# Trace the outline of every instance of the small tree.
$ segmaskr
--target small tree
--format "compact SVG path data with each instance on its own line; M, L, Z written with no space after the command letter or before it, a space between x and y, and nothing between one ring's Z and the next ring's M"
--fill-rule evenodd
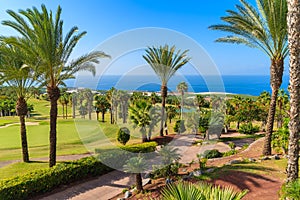
M124 145L129 141L130 137L130 130L128 128L124 127L123 127L119 129L117 135L117 139L120 143Z
M141 172L145 170L146 168L146 163L143 158L139 155L138 157L133 157L126 162L126 166L125 164L124 167L125 172L132 173L136 175L136 188L138 192L143 191L142 179Z

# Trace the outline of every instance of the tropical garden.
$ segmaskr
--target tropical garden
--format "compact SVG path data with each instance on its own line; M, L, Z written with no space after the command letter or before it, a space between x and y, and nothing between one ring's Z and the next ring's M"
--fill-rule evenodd
M72 182L102 175L118 168L135 175L134 192L132 199L241 199L248 193L247 188L236 188L218 186L218 179L230 171L260 173L270 164L287 173L280 175L282 187L277 190L281 199L299 199L299 132L300 94L299 81L300 73L299 52L300 2L296 0L256 0L256 8L244 0L240 0L240 5L236 5L236 10L227 10L227 16L221 18L223 24L213 25L208 28L230 34L216 40L218 42L241 44L261 50L270 61L270 77L271 93L264 91L258 96L207 94L190 94L187 82L179 82L174 93L168 90L168 81L192 59L187 49L182 50L167 44L147 47L142 57L159 79L161 84L161 92L124 91L113 87L106 91L93 91L87 88L70 91L66 86L65 81L74 78L79 71L86 71L95 76L97 64L103 59L110 59L110 55L100 51L93 51L71 60L71 54L78 43L87 33L75 26L64 32L64 25L61 16L62 10L60 5L54 13L43 5L16 12L8 9L11 20L3 20L2 24L15 31L17 36L0 37L0 133L2 137L0 144L0 199L26 199L31 198ZM196 139L191 147L214 145L220 142L225 144L229 151L223 151L213 148L194 155L195 159L188 164L179 162L187 155L182 154L179 148L169 146L173 141L188 135L194 135ZM220 161L239 156L250 149L251 143L261 144L259 156L255 158L247 157L223 166L214 166L214 158L221 157ZM281 88L284 65L289 56L290 85L288 92ZM162 187L145 188L142 180L145 173L150 167L151 171L147 174L154 183L163 183ZM74 155L74 160L66 162L58 159L63 155ZM238 149L239 140L252 140ZM152 165L149 160L162 160ZM239 136L225 137L234 132ZM81 128L85 130L83 134L78 134ZM105 137L99 136L100 129ZM113 143L113 147L106 144ZM77 123L83 124L80 128Z

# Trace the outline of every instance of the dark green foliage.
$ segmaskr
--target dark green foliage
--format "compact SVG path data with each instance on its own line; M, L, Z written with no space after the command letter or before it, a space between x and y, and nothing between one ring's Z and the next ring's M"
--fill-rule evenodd
M157 144L156 142L146 142L146 143L131 145L119 146L119 148L109 149L95 149L95 153L99 154L98 155L97 157L104 163L111 167L112 167L116 169L120 169L123 167L127 160L133 157L136 157L138 153L147 153L154 152L156 148ZM144 157L151 156L152 156L152 154L148 154Z
M120 128L117 134L117 139L120 143L124 145L129 141L130 137L130 130L128 128L124 127L123 127L121 128Z
M259 127L257 126L253 126L251 122L243 124L242 124L239 129L238 132L242 134L253 134L259 132Z
M176 162L169 165L162 166L158 165L159 166L153 166L153 172L151 173L151 177L155 179L160 178L164 178L170 176L174 176L178 174L178 171L181 166L183 165L178 162Z
M10 179L2 180L0 183L0 199L11 200L18 200L27 199L38 194L48 192L62 185L70 183L85 178L104 174L112 170L112 169L103 164L93 157L87 157L89 158L84 158L77 161L61 163L49 169L37 170L33 172L20 176L15 177Z
M284 154L287 154L288 152L288 145L289 135L289 131L288 127L289 119L285 119L283 127L278 129L278 131L273 133L272 136L272 143L271 141L272 146L275 150L275 151L279 152L283 151Z
M211 149L213 150L207 150L203 153L202 157L205 158L209 159L213 158L217 158L222 157L222 153L220 152L216 149Z
M184 122L184 120L177 120L175 124L173 130L174 128L174 132L181 133L185 132L186 130Z
M237 152L237 151L233 149L231 150L230 150L222 154L224 155L222 155L223 157L230 156L238 153Z
M283 185L280 191L280 199L285 200L283 199L298 200L300 199L300 179L298 178L297 180Z

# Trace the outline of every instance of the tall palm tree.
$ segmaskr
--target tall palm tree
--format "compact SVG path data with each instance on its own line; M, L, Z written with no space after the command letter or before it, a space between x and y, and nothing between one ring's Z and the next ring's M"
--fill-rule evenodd
M95 64L99 62L98 58L109 57L105 53L97 51L92 52L82 56L70 62L68 62L70 55L80 39L87 33L85 32L78 32L78 27L72 27L67 34L63 35L63 21L61 18L61 13L62 9L59 5L55 14L48 11L45 5L42 5L40 11L35 7L25 10L19 10L19 14L9 9L7 12L13 19L13 21L7 20L1 23L16 30L24 38L22 43L18 42L17 37L10 37L7 41L15 45L20 47L30 55L36 57L37 61L39 61L39 72L43 74L42 80L47 87L47 92L50 99L50 146L49 167L53 167L56 163L57 118L57 102L60 96L60 91L58 87L66 79L74 78L74 74L82 70L89 71L95 74Z
M288 27L288 36L290 55L290 84L289 88L290 94L290 118L289 129L290 133L289 138L288 157L287 174L287 182L295 181L298 177L299 171L299 142L300 122L299 118L300 108L300 83L299 79L300 75L300 42L299 38L300 16L300 4L299 0L287 0L288 4L288 15L287 19Z
M33 86L35 82L37 77L33 70L28 66L32 63L28 62L28 57L25 52L19 49L12 46L3 44L0 48L1 55L0 56L0 80L1 84L5 83L13 89L14 93L17 97L16 112L19 117L20 123L20 130L21 138L22 154L23 162L29 162L29 157L27 137L25 119L28 113L27 100L30 96L32 94L30 90L32 86Z
M176 88L177 90L181 95L181 107L180 118L182 121L183 116L183 112L184 100L184 93L188 91L188 86L186 82L182 82L178 84Z
M287 24L286 20L287 12L287 7L286 0L256 0L257 4L258 10L249 4L244 0L240 0L241 4L236 6L238 12L230 10L226 12L230 15L222 18L222 19L226 24L210 26L210 29L228 32L234 34L230 36L218 39L217 42L221 42L241 44L254 48L257 48L263 51L271 60L270 73L271 77L270 79L272 91L271 99L267 123L267 129L263 151L264 155L271 155L271 138L273 129L276 107L276 102L278 91L281 85L284 67L284 58L288 55L287 38Z
M157 47L149 47L146 51L146 55L143 55L143 57L146 61L151 67L159 78L161 82L161 89L162 105L161 116L160 135L163 136L164 125L165 119L166 121L165 112L165 106L168 88L167 89L167 84L169 80L176 72L179 69L187 63L190 59L187 55L188 50L186 50L182 52L179 50L175 53L176 49L175 46L170 47L167 45L163 46Z
M140 100L142 101L137 101L136 103L129 107L130 116L130 120L134 123L135 126L140 128L140 131L142 135L142 142L146 142L147 141L146 130L147 126L149 126L151 121L151 118L149 113L151 108L151 104L150 104L144 100Z

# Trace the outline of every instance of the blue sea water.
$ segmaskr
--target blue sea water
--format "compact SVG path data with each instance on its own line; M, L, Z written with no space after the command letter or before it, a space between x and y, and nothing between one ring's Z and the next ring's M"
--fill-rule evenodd
M224 75L219 77L217 76L206 76L206 77L190 75L183 76L175 76L170 79L168 83L168 90L176 92L176 86L182 81L187 82L189 87L188 92L224 92L237 94L258 95L263 91L271 91L270 82L270 77L266 75ZM126 76L108 75L104 75L106 76L98 77L84 76L78 77L74 80L68 80L66 83L68 87L83 87L90 88L96 90L107 90L114 87L118 89L127 90L134 91L132 90L147 91L160 91L160 80L155 76ZM287 90L289 77L284 75L283 80L281 88Z

